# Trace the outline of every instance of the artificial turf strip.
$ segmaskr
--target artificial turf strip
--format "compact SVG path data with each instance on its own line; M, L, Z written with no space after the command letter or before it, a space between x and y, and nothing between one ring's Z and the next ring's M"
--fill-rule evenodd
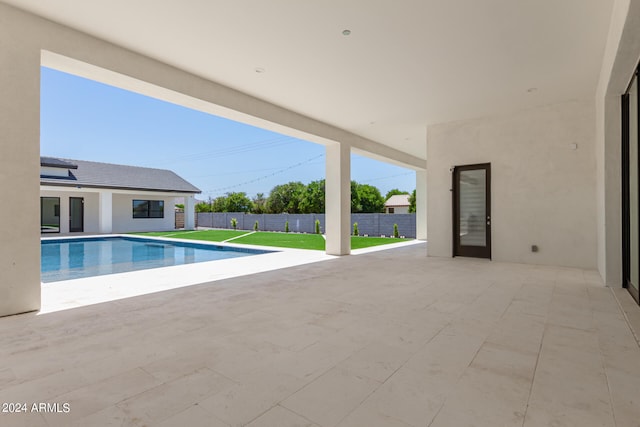
M325 250L325 241L322 236L315 234L287 233L277 232L262 232L252 233L247 230L231 230L218 229L214 230L190 231L180 230L165 232L132 233L137 235L146 236L164 237L204 241L221 242L236 237L246 235L232 240L233 243L266 246L316 250ZM351 249L358 249L412 240L411 239L389 238L373 237L351 236Z
M321 235L315 234L287 233L275 232L258 232L233 240L232 243L242 244L268 246L302 249L321 250L325 250L325 240Z
M388 244L408 241L413 239L392 238L372 237L355 236L351 236L351 249L358 249Z
M176 230L178 231L162 232L134 233L134 234L144 236L164 237L184 239L220 242L249 233L249 231L244 230L240 231L234 230L214 230L192 231Z

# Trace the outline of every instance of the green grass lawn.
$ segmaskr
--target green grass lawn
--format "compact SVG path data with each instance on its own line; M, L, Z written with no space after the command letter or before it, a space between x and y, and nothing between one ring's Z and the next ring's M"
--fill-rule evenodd
M409 241L414 239L390 238L374 237L352 236L351 239L351 249L358 249L381 245Z
M257 232L235 240L232 243L255 245L271 246L302 249L325 250L325 240L321 235L315 234L288 233L274 232Z
M208 241L219 242L249 233L249 231L244 230L240 231L232 230L211 230L193 231L178 230L174 231L137 233L131 233L134 234L143 236L166 237L173 238Z
M225 230L218 229L214 230L190 231L179 230L166 232L131 233L138 235L145 236L164 237L204 241L221 242L236 237L244 235L246 236L232 240L232 243L290 248L316 250L325 250L325 240L321 235L313 234L290 233L274 232L258 232L250 234L251 232L247 230L238 231L234 230ZM413 240L411 239L351 236L351 249L358 249L406 241Z

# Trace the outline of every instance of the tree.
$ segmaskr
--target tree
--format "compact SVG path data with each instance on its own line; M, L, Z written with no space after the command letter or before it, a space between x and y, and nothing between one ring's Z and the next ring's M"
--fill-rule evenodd
M227 212L227 200L226 196L220 196L216 198L211 202L211 212Z
M264 196L264 193L257 193L255 197L252 199L253 205L252 211L251 212L255 214L261 214L266 213L266 204L267 200Z
M213 200L211 210L213 212L249 212L252 207L252 202L246 195L244 192L229 192L224 196L220 196Z
M299 204L306 187L300 182L290 182L285 184L275 186L271 191L267 201L267 211L270 213L300 213Z
M299 205L300 213L325 213L325 179L310 182L306 187L302 195Z
M367 184L356 184L357 204L359 210L355 212L370 213L377 213L383 211L385 201L377 187ZM353 207L353 193L352 195L352 209ZM352 186L352 192L353 190L353 184Z
M416 190L414 189L409 198L409 203L410 203L408 212L411 213L415 213L416 211Z
M358 187L359 185L356 181L352 180L350 184L350 190L351 196L350 194L351 202L351 213L358 213L362 212L362 206L360 202L358 191Z
M207 202L204 201L200 202L195 205L195 211L198 212L202 213L207 212L212 212L211 208L212 206L212 200L210 196Z
M390 200L388 199L394 195L401 195L410 194L409 192L400 190L398 189L392 189L387 192L385 197L385 201Z
M227 212L250 212L252 208L252 202L247 196L245 192L232 192L226 193L227 199Z

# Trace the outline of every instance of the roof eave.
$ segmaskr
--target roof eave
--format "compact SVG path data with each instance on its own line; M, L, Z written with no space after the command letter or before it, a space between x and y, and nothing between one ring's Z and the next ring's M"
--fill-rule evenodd
M72 183L58 182L40 181L40 185L81 188L115 189L116 190L143 191L148 192L177 193L200 194L203 192L198 189L194 190L178 189L168 189L148 188L144 188L121 186L111 186L92 184L87 184L76 182Z

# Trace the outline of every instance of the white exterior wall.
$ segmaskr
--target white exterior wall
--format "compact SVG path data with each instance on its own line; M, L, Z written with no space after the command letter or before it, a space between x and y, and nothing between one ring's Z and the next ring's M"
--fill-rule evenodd
M386 207L385 210L386 213L389 213L389 209L392 208L394 209L394 214L405 214L409 213L409 207L407 206L396 206L394 207Z
M99 233L98 210L98 193L75 191L71 192L44 190L39 193L41 197L60 197L60 233L69 233L69 197L75 197L84 198L84 233ZM54 235L57 233L43 233L44 236Z
M450 170L452 166L491 162L492 260L592 268L596 268L596 217L595 110L593 102L569 102L523 111L508 115L437 125L428 128L427 155L428 159L427 186L429 240L428 251L430 256L452 256L452 176ZM539 252L531 253L530 246L539 245ZM577 149L572 149L571 144L577 144Z
M604 282L609 286L622 287L622 260L621 165L621 96L625 91L640 58L640 39L637 32L640 27L640 1L616 0L614 4L607 43L596 94L596 130L597 196L597 238L598 242L597 265Z
M113 195L113 233L119 233L141 231L167 231L175 229L175 214L174 205L175 195L167 196L132 194L116 194ZM132 200L164 200L164 218L133 218Z

